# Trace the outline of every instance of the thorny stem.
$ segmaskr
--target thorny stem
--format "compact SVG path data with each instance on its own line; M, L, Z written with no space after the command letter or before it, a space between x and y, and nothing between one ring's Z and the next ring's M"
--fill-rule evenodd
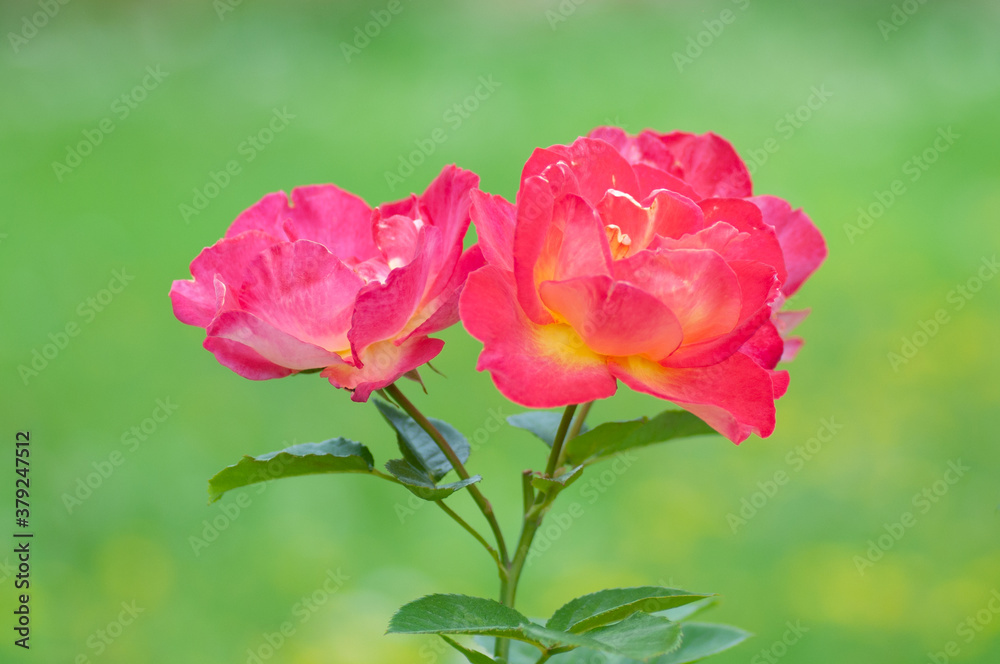
M396 385L392 384L384 389L392 398L434 441L462 479L469 479L470 475L451 446L438 430L401 391ZM499 558L501 562L500 571L502 590L506 585L507 571L509 567L509 560L504 538L495 514L491 505L476 485L472 484L467 487L468 491L487 520L496 539Z
M545 490L539 490L531 506L526 506L521 535L513 558L509 566L508 581L505 594L500 598L503 604L513 607L515 603L518 584L534 538L543 519L559 491L558 486ZM555 437L546 467L545 475L551 478L559 464L564 444L580 431L589 406L582 409L580 419L572 428L573 434L569 435L571 431L571 424L577 408L576 403L566 407ZM506 658L509 652L509 639L498 639L495 651L496 656ZM545 662L553 653L543 654L539 662Z
M518 584L534 538L547 512L560 490L558 486L535 492L531 483L532 474L528 470L521 476L525 510L521 533L513 558L509 558L504 538L492 506L475 484L466 487L489 523L497 542L496 550L477 531L442 501L436 501L439 507L482 544L499 567L501 585L500 602L510 607L514 607ZM380 391L403 409L431 437L462 479L469 479L470 475L451 446L440 432L398 388L394 383ZM565 443L579 435L593 402L587 402L577 411L577 403L566 406L546 464L545 476L551 478L561 463ZM509 653L510 639L497 638L494 655L505 660ZM535 664L542 664L563 650L545 650ZM376 471L378 475L397 482L395 478Z

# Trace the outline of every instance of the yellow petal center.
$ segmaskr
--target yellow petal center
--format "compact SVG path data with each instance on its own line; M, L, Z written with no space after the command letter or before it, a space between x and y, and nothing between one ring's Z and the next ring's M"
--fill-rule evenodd
M605 227L606 234L610 247L612 256L615 261L623 258L628 254L632 241L629 235L622 233L620 227L611 223Z

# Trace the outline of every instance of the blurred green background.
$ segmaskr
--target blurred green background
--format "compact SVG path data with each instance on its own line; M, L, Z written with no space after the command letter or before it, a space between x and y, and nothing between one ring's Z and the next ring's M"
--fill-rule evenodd
M999 619L988 606L1000 583L997 442L1000 280L976 276L1000 245L1000 40L1000 7L994 2L609 2L402 2L388 15L386 2L96 2L4 2L0 116L2 327L3 551L0 555L0 661L190 663L247 662L287 620L297 630L266 662L296 663L440 662L433 639L382 635L394 608L427 592L495 595L495 572L475 543L430 505L412 511L403 490L363 477L314 477L278 482L206 505L206 479L242 455L342 435L367 443L384 463L395 444L371 405L359 405L315 375L254 384L225 369L200 347L204 332L175 321L166 292L201 248L214 242L238 213L269 191L332 181L376 203L421 190L446 162L477 170L485 190L513 197L521 165L535 146L569 142L599 124L720 132L754 163L755 189L802 205L829 239L830 258L792 304L813 309L774 436L734 446L717 436L649 449L622 475L594 473L561 496L553 516L577 502L585 514L544 537L550 546L527 570L518 608L545 616L571 597L608 586L662 583L723 594L711 618L755 631L755 639L714 661L735 662L925 662L955 641L953 661L987 663L1000 660ZM539 441L507 425L486 436L494 417L517 413L473 367L479 346L456 326L437 365L448 378L425 371L429 397L403 386L418 404L482 442L470 464L513 538L520 510L519 470L544 465ZM32 650L13 647L13 437L21 429L32 435ZM653 414L664 404L625 390L594 407L593 421ZM385 178L439 127L447 138L394 189ZM857 561L907 511L917 519L872 567ZM72 322L78 330L36 375L20 371ZM305 613L301 602L339 570L344 586ZM374 12L390 19L362 49L344 53ZM452 109L476 91L481 76L498 85L464 117ZM840 429L804 455L798 453L831 417ZM791 622L808 630L793 646L776 647ZM208 521L225 526L206 547L193 547ZM780 471L790 479L771 497L756 492ZM276 110L292 116L276 134L261 136ZM745 499L762 506L743 525L733 522ZM120 293L105 292L116 270L132 278ZM459 494L450 503L479 525L469 499ZM949 461L969 467L953 485L944 482ZM67 152L100 136L79 162ZM210 186L231 160L240 172ZM177 407L161 423L157 399ZM945 323L920 334L941 308ZM935 502L913 499L927 487Z

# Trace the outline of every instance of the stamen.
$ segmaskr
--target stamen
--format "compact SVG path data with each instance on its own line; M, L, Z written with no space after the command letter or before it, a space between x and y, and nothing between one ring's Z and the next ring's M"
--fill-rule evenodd
M620 227L614 224L610 224L605 227L606 236L608 240L613 259L618 260L623 258L628 254L632 240L629 235L622 233Z

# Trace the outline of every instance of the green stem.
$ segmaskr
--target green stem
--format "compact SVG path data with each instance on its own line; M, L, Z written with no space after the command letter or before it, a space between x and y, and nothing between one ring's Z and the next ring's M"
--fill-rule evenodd
M567 436L567 440L571 440L579 434L594 402L592 401L581 405L578 411Z
M525 470L522 474L522 486L523 508L524 513L527 513L534 503L535 498L535 494L532 482L534 475L533 471L529 470Z
M484 547L497 564L502 576L506 575L507 571L502 563L496 550L483 538L481 534L477 531L460 516L445 504L443 500L438 501L434 501L439 507L484 546ZM380 478L403 486L403 483L393 476L382 472L376 469L372 469L371 473Z
M501 598L501 603L513 607L515 603L518 584L534 538L544 517L559 491L557 487L544 491L539 491L530 507L526 507L521 534L513 558L508 567L508 580ZM569 438L571 424L577 408L576 403L566 407L555 437L546 467L545 475L551 478L558 465L564 444ZM506 658L509 652L509 639L498 639L495 651L495 656ZM543 654L539 661L545 662L550 655ZM574 428L577 433L582 425L582 417L580 424Z
M414 419L423 430L430 436L445 455L455 470L462 479L469 479L470 475L457 455L447 441L437 429L401 391L396 385L392 384L384 389L403 410ZM504 571L509 568L509 560L504 538L495 514L491 505L476 485L472 484L466 488L487 520L496 539L500 559L502 563L501 572L501 581L502 589L506 585Z
M376 476L382 479L398 484L403 485L396 477L380 471L376 468L373 468L370 472Z
M435 501L439 507L469 533L479 542L480 542L497 564L502 576L506 575L506 569L501 562L499 555L496 550L492 547L482 535L470 525L460 516L449 507L443 501Z
M556 434L546 468L545 473L546 477L552 477L560 459L564 443L574 414L577 408L577 404L573 404L566 407L563 416Z

